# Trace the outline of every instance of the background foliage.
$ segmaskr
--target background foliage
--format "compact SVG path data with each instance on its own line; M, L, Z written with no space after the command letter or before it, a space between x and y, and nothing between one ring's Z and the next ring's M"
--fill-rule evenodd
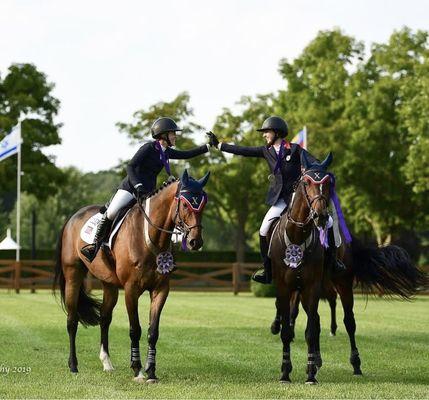
M216 119L213 130L221 140L249 146L263 145L262 139L256 130L269 115L277 114L286 118L292 130L290 138L306 124L308 130L309 151L321 159L331 150L334 154L333 172L337 175L337 189L348 223L355 233L367 240L373 238L380 244L393 242L402 243L416 258L428 241L429 189L429 81L428 32L403 29L393 32L387 43L375 43L366 49L363 43L337 29L319 32L295 60L282 59L279 63L279 72L285 82L276 92L242 97L232 109L224 108ZM23 153L23 246L29 246L30 234L29 221L31 210L37 210L38 247L52 248L57 231L68 216L84 204L107 202L124 175L125 161L113 170L84 174L75 168L59 169L45 150L49 145L60 143L59 131L61 124L54 121L61 103L51 95L53 84L32 64L20 64L11 66L0 82L0 139L16 123L20 114L24 116L23 129L24 142ZM264 203L268 171L264 160L228 156L214 149L209 155L172 163L175 176L188 167L192 175L200 177L208 170L213 171L208 187L209 201L205 215L205 248L212 250L235 250L237 260L243 260L245 252L257 249L257 231L267 207ZM206 138L194 117L189 94L183 91L174 100L161 102L135 112L130 122L118 122L117 128L131 142L140 143L150 139L150 124L160 116L171 116L185 128L178 141L178 148L186 149L205 142ZM14 217L16 159L11 157L0 164L0 232L13 225ZM167 177L163 172L160 182Z

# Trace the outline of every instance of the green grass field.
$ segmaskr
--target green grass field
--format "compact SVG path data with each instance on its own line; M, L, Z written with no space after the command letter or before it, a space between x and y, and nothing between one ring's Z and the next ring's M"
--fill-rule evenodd
M95 327L86 329L79 327L77 342L79 374L71 375L67 369L68 342L63 311L49 292L15 294L0 290L0 398L268 398L429 398L429 297L420 297L412 302L357 298L355 312L358 327L357 341L361 356L363 377L354 377L349 361L349 347L348 338L342 323L342 310L338 312L338 334L333 338L329 336L329 306L322 302L320 308L322 326L321 348L324 364L318 375L319 385L313 386L304 385L305 378L306 346L303 336L305 321L302 311L298 319L297 337L292 345L293 382L290 386L278 383L282 350L280 337L271 335L269 328L274 312L274 299L256 298L249 294L205 293L171 292L161 320L157 359L158 384L150 385L133 382L129 362L128 323L122 294L115 310L110 333L110 354L116 370L112 373L104 373L99 358L99 328ZM140 304L141 325L146 330L148 311L148 295L143 295ZM141 345L142 356L146 354L146 341L143 333Z

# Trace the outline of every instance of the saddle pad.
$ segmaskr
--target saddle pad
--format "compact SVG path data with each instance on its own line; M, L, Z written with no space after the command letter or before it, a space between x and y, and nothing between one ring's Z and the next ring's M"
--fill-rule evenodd
M83 226L80 233L81 239L85 242L89 244L94 243L94 239L97 228L100 222L103 215L98 212L87 220L87 221ZM108 246L111 248L114 238L119 229L128 213L131 210L129 209L118 222L116 222L110 234L108 242Z

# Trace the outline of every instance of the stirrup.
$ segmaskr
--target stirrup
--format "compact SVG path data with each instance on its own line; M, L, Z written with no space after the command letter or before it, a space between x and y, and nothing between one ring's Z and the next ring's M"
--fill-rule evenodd
M334 273L341 273L346 271L347 269L347 268L344 263L340 260L339 259L335 259L334 266Z
M264 268L262 268L253 273L252 278L253 281L263 284L270 284L271 282L271 277L269 277Z

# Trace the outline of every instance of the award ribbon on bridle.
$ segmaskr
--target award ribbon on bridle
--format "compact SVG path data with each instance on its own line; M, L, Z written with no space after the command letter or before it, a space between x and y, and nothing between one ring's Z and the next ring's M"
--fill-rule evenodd
M171 172L170 168L169 159L165 152L163 151L161 146L159 142L157 141L156 140L155 145L156 149L158 150L160 154L160 158L163 164L168 175L171 176Z

